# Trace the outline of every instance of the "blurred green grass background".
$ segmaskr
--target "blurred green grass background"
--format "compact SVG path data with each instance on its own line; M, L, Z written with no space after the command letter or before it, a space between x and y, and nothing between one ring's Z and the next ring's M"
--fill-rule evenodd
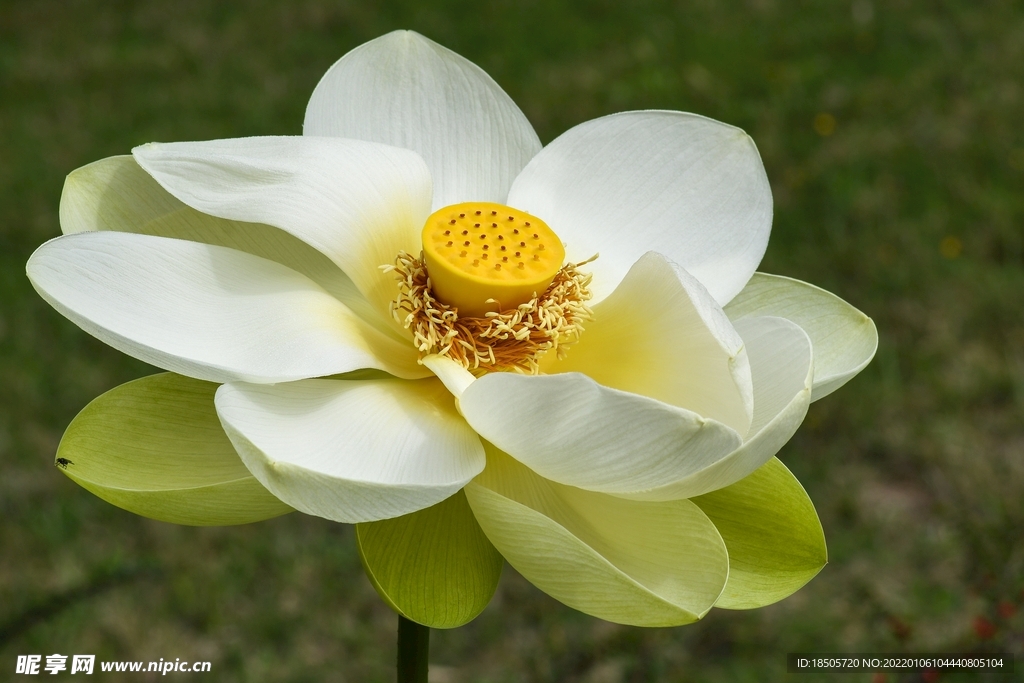
M395 619L362 576L350 528L297 514L246 527L193 529L144 520L108 505L74 485L52 466L56 445L69 420L95 395L154 369L122 356L75 328L34 295L23 266L35 246L59 234L57 210L63 177L74 168L145 142L299 133L306 101L321 74L348 49L395 28L413 28L480 64L518 101L545 143L579 122L626 109L661 108L697 112L747 129L760 149L776 197L773 236L761 269L810 281L837 293L874 318L882 337L876 361L845 389L812 406L804 426L780 455L815 500L829 542L830 564L802 592L774 606L753 612L715 611L693 627L647 630L616 626L574 612L538 592L508 567L492 605L473 624L433 635L432 682L783 681L787 651L1012 652L1024 668L1024 110L1024 5L1008 0L784 2L780 0L432 2L319 0L170 3L0 0L0 679L13 675L16 654L93 653L100 659L210 659L216 681L393 681ZM918 681L919 675L844 674L815 680ZM967 673L939 679L982 681L1015 678Z

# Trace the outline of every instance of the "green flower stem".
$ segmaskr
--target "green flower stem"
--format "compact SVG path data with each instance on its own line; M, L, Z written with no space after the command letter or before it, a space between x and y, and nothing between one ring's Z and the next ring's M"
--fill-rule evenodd
M429 628L398 615L398 640L397 679L398 683L428 683Z

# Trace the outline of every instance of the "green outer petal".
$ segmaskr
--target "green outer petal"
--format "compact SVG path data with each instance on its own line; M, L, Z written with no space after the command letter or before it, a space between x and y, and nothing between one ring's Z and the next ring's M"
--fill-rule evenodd
M478 616L493 596L503 567L503 559L481 530L463 492L459 492L434 506L401 517L356 525L357 544L366 574L382 599L393 609L406 618L431 628L452 628L463 625Z
M827 553L823 531L815 509L806 492L792 473L777 458L773 458L754 473L730 486L692 499L714 523L725 541L729 554L730 572L727 584L715 607L731 609L750 609L765 606L789 596L813 578L827 562Z
M232 525L259 521L291 512L291 508L270 494L246 469L221 427L213 402L217 385L167 372L135 380L114 388L90 402L71 422L57 449L58 464L69 478L107 502L142 516L173 523L197 526Z
M869 317L835 295L808 283L786 277L757 272L742 290L724 309L733 322L748 316L774 316L786 318L803 328L812 341L814 360L814 380L811 400L815 401L835 391L866 367L876 352L878 341L877 329Z
M638 626L671 626L690 623L704 616L720 595L729 573L727 549L715 527L699 508L687 500L654 503L631 501L560 485L539 476L487 443L488 468L464 489L480 526L509 563L535 586L572 608L609 621Z

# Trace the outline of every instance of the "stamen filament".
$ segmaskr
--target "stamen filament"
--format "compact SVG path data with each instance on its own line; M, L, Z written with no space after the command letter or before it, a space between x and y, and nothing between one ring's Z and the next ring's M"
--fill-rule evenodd
M459 316L457 309L438 300L434 295L431 282L422 254L418 258L401 251L394 265L381 266L383 270L394 274L398 283L399 294L391 304L391 313L399 323L412 331L414 344L422 357L432 354L448 356L476 375L497 370L509 370L527 374L539 374L539 359L553 349L562 358L568 346L577 341L583 330L583 323L594 317L586 303L591 297L589 286L592 275L580 272L577 268L597 258L562 266L544 293L510 310L486 313L484 317Z

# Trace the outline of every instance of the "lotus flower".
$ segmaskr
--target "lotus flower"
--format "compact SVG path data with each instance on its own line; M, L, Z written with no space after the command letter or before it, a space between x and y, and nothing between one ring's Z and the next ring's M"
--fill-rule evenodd
M169 371L112 389L85 408L64 434L57 460L69 476L104 499L140 514L186 524L242 524L295 510L356 526L367 575L385 600L406 618L429 626L454 627L475 617L492 596L504 559L536 586L571 607L610 621L649 626L685 624L700 618L713 606L750 609L781 599L808 581L827 559L820 523L802 486L774 456L800 425L810 403L843 385L871 360L878 340L871 320L838 298L807 283L755 272L766 248L772 219L771 189L753 141L737 128L692 114L669 111L627 112L582 123L543 148L524 114L482 69L414 32L393 32L353 50L327 71L308 104L303 135L145 145L76 170L67 179L59 213L64 234L40 247L28 262L28 275L41 297L84 330L127 354Z

